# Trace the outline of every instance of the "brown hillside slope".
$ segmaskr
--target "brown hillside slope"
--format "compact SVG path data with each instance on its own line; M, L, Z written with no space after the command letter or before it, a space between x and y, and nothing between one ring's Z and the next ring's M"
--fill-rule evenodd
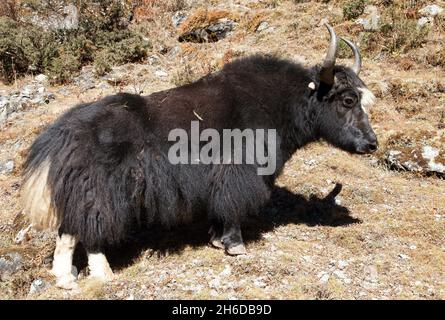
M116 68L109 80L95 78L86 67L82 73L94 83L94 87L86 90L82 81L61 87L47 87L57 98L44 106L30 106L7 119L0 129L0 164L13 160L13 172L0 174L0 258L14 251L22 256L22 264L15 274L0 277L0 299L19 298L41 299L45 298L106 299L220 298L248 299L259 298L298 299L445 299L445 181L438 176L391 170L382 158L395 145L410 148L415 141L431 143L445 151L445 69L443 51L445 44L445 24L443 16L437 17L428 33L416 33L418 10L428 4L445 5L445 1L395 1L385 8L384 1L367 1L378 6L383 24L398 25L397 33L365 32L353 19L345 20L342 7L354 1L241 0L237 1L168 1L160 5L153 1L143 1L145 6L137 9L138 26L153 43L145 63ZM193 225L178 232L148 233L132 240L127 247L109 253L117 278L106 285L85 278L85 258L80 251L76 260L80 271L79 282L80 290L74 292L57 289L49 272L51 255L54 245L54 233L31 231L25 241L16 245L13 238L27 224L19 214L18 189L20 185L20 169L28 148L38 133L64 111L78 102L87 101L118 91L149 93L192 81L202 75L217 70L230 59L258 52L271 53L311 65L323 59L328 41L327 32L320 22L328 18L339 34L359 43L364 55L362 77L379 99L371 111L373 124L381 144L379 153L372 156L352 156L322 143L316 143L296 152L281 176L274 204L267 209L263 217L252 219L246 229L248 255L234 258L208 246L205 225ZM193 20L200 28L219 19L235 21L235 28L220 41L209 43L177 42L182 32L193 30ZM331 190L336 182L344 184L335 206L321 201ZM30 75L11 86L0 85L0 94L8 94L33 82ZM179 9L190 19L177 28L172 25L172 16ZM43 280L43 288L29 295L30 286L37 279ZM397 19L389 21L392 10L397 13Z

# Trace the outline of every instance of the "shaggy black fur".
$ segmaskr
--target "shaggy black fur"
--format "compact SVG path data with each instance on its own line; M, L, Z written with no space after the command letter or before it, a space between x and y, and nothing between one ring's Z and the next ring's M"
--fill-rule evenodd
M297 64L266 56L254 56L229 63L218 73L206 76L194 83L143 97L125 93L110 96L96 102L76 106L62 116L36 139L31 148L25 167L25 174L33 171L46 159L51 160L48 183L52 191L52 201L61 222L59 233L76 234L89 252L101 251L104 246L117 244L136 228L157 223L168 226L181 224L200 214L206 214L217 230L226 230L226 248L242 241L239 227L247 214L256 212L267 203L275 179L295 149L321 137L352 152L351 142L343 128L351 112L336 103L340 101L345 88L359 99L361 95L356 86L364 86L360 79L349 69L340 67L336 70L340 79L352 79L339 84L341 92L336 87L321 96L307 87L313 81L319 88L318 69L306 69ZM200 129L253 128L276 129L278 137L277 158L277 170L273 176L257 176L255 165L171 165L167 158L169 143L167 139L170 130L181 127L190 132L190 123L197 120L195 113L201 115ZM362 122L366 116L354 110Z

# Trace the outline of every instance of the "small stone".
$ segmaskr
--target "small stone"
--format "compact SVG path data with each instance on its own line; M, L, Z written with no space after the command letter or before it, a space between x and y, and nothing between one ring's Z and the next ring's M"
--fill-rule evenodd
M21 98L30 98L32 97L34 92L35 92L35 87L31 85L27 85L21 90L20 95Z
M40 97L36 97L31 100L31 103L35 105L40 105L45 103L45 101L44 97L38 96Z
M192 42L197 43L212 42L216 42L226 37L235 27L238 24L232 20L225 18L221 18L217 22L202 28L197 28L191 31L181 34L178 39L181 42Z
M49 79L48 78L47 76L43 74L40 74L36 76L35 79L38 82L43 83L41 82L45 82Z
M260 32L268 28L269 28L269 23L266 21L262 21L258 26L256 30L256 32Z
M29 293L27 294L31 295L35 294L40 293L48 286L46 282L42 279L40 278L38 278L32 282L30 288Z
M157 70L155 73L156 76L159 77L167 77L168 75L168 73L166 71L162 70Z
M217 276L217 278L215 278L210 281L209 282L209 287L212 288L216 288L220 287L221 283L220 284L220 280Z
M364 30L369 31L376 31L379 29L380 23L381 18L377 7L373 5L367 5L364 10L364 14L365 16L356 20L356 23L359 24L363 26Z
M106 90L111 88L111 87L108 83L102 82L97 86L97 87L102 90Z
M0 174L4 174L8 175L12 173L14 169L15 165L13 160L9 160L4 163L0 163Z
M14 239L14 241L16 244L20 244L26 240L30 239L29 238L29 236L27 235L29 231L32 227L32 225L31 223L28 227L24 228L19 231Z
M226 265L224 269L221 273L220 275L225 276L229 276L231 274L231 270L232 270L230 266L231 265Z
M172 17L172 24L175 28L179 27L182 23L183 22L185 21L186 17L185 13L181 11L178 11L174 13Z
M267 285L264 281L262 277L260 277L254 280L254 285L261 288L265 288Z
M332 273L335 275L339 278L343 278L345 277L345 273L343 271L339 270L336 270Z
M58 89L58 93L64 96L66 96L70 95L70 91L68 89L64 88L63 88L59 90Z
M55 100L56 98L56 96L52 93L47 93L44 97L44 102L48 104L51 100Z
M434 17L441 14L443 12L443 8L435 4L431 4L433 5L428 5L418 11L422 16L430 17Z
M399 256L398 257L404 260L409 260L410 258L408 255L401 253L397 255Z
M320 277L319 282L322 284L326 284L329 280L330 277L329 274L325 273Z
M1 257L0 258L0 280L4 281L8 279L15 273L22 269L23 265L23 259L22 257L19 253L13 252L5 254Z
M348 262L343 260L339 260L338 263L338 267L341 271L342 270L348 266L349 264Z
M417 21L417 25L420 29L421 28L429 24L433 24L434 20L434 18L430 17L422 17Z
M370 284L374 284L378 282L378 271L376 266L374 265L370 265L364 267L365 278L366 282Z

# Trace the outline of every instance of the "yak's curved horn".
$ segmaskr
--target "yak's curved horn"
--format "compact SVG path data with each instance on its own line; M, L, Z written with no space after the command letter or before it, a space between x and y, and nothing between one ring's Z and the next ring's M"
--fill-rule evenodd
M325 27L326 26L330 34L330 43L329 48L327 54L320 71L320 81L328 85L334 85L334 70L337 53L337 47L338 49L337 41L337 37L333 28L327 23L325 23Z
M361 55L359 50L355 44L351 41L347 39L343 38L341 38L352 50L354 54L354 64L352 68L352 69L357 75L360 73L362 62Z

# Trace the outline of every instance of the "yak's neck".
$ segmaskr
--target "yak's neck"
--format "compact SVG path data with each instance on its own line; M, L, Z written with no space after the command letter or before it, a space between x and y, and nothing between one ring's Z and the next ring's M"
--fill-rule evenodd
M289 127L284 128L281 134L282 140L282 147L289 157L298 149L314 141L318 140L319 136L318 137L317 121L319 113L319 108L317 108L317 103L315 95L308 86L310 82L303 84L304 87L297 88L292 94L288 105L285 107L288 112L289 118L287 122Z

